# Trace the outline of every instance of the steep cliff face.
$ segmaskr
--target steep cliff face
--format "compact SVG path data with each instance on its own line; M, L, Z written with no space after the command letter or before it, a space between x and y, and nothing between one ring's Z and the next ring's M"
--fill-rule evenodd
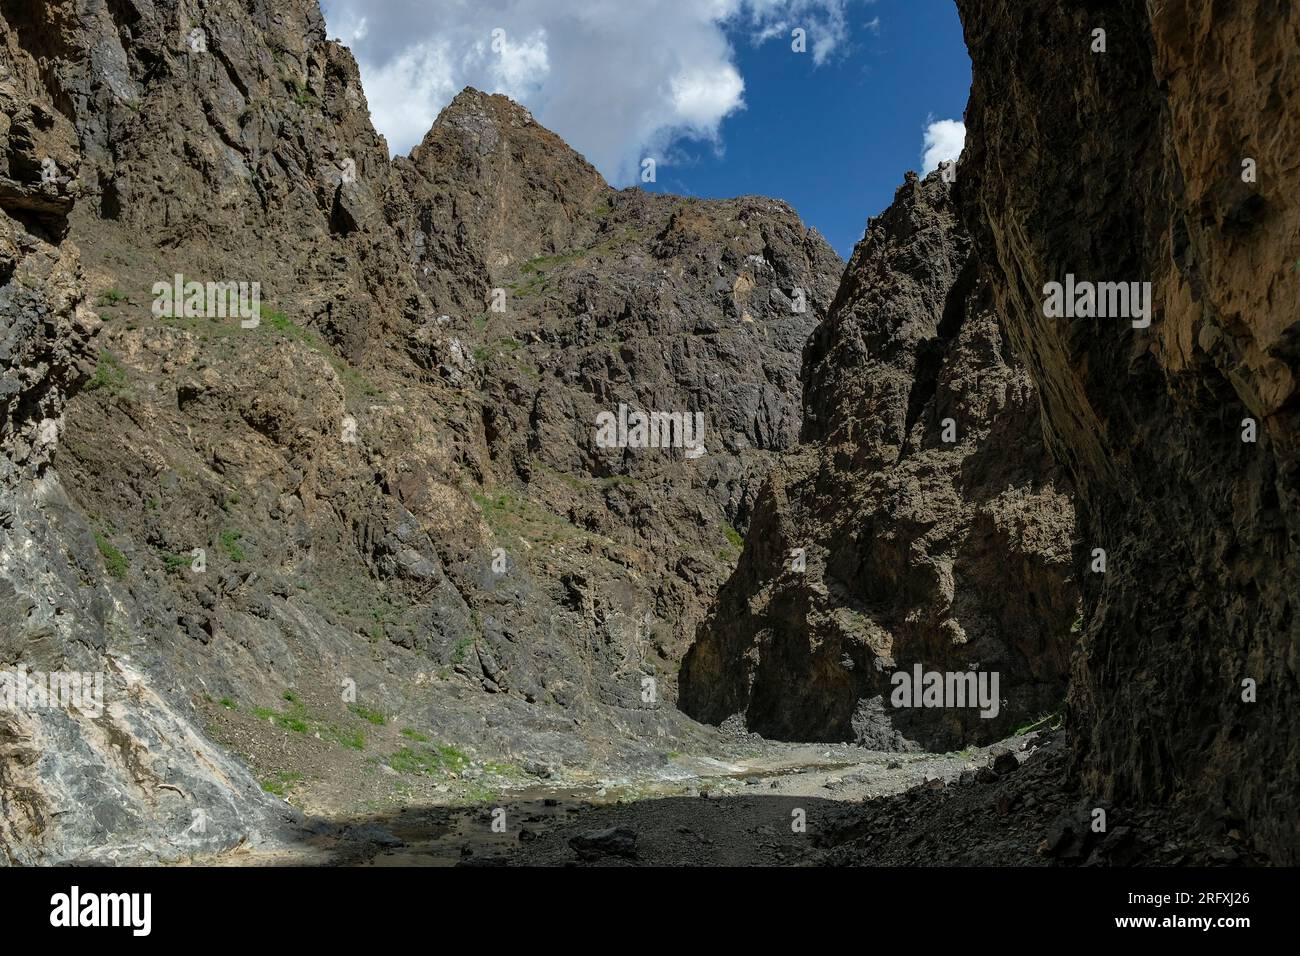
M794 443L799 427L799 349L829 305L841 263L821 237L804 227L786 204L757 197L708 202L610 188L584 160L509 99L466 90L447 108L409 160L397 160L412 206L399 227L422 288L446 315L430 338L459 350L465 360L439 366L448 382L476 382L481 433L469 458L475 479L487 486L496 541L527 573L615 649L618 659L595 669L620 673L617 697L639 699L642 670L649 666L670 701L678 663L708 601L734 562L736 544L773 453ZM702 455L690 457L685 449L602 447L597 438L600 415L618 416L622 406L630 412L700 415ZM561 516L575 536L616 543L616 548L533 547L533 537L551 537L529 514Z
M1077 766L1084 788L1099 795L1201 807L1206 830L1245 829L1257 848L1280 862L1296 863L1300 849L1297 657L1298 530L1296 365L1300 355L1300 208L1295 201L1300 173L1294 154L1300 123L1300 16L1288 2L1223 4L1200 0L1074 4L959 0L975 71L960 188L962 207L1014 345L1037 383L1053 451L1072 477L1079 496L1085 627L1068 703ZM1045 318L1044 287L1069 275L1092 282L1151 282L1153 307L1149 328L1123 318ZM1094 548L1106 553L1105 573L1094 572Z
M241 765L195 732L188 703L160 695L143 671L159 676L148 660L133 659L122 634L149 613L128 596L88 585L99 570L95 536L85 516L72 502L51 462L66 424L68 403L95 371L94 338L101 325L87 302L86 280L66 221L82 191L83 156L73 124L54 104L67 101L35 54L17 43L33 11L23 8L15 22L7 8L0 21L0 236L0 672L0 860L13 864L49 859L111 861L226 849L242 842L253 843L289 822L290 814L270 803Z
M722 592L682 669L682 704L689 714L715 722L740 713L750 729L785 739L854 740L876 748L948 748L991 741L1061 706L1078 600L1070 569L1074 512L1043 447L1034 388L1000 333L988 286L980 281L946 184L936 172L922 182L910 175L889 210L871 222L849 265L829 315L806 348L803 445L775 468L756 509L739 567ZM891 705L892 674L918 666L924 671L997 673L996 714L981 717L979 707L898 708Z
M3 769L6 843L14 859L182 855L256 841L289 819L223 747L238 752L271 791L294 779L299 805L320 806L314 790L344 792L330 810L391 798L395 781L372 771L406 748L437 764L439 743L499 767L662 758L661 740L698 732L672 708L678 663L712 595L735 561L739 535L770 462L800 431L799 348L828 308L842 262L785 204L755 197L709 203L611 189L586 162L509 100L467 91L450 105L412 156L394 161L372 127L351 54L327 39L315 0L192 7L148 0L89 5L52 1L0 5L4 19L4 252L6 505L14 510L0 558L8 588L0 665L68 660L106 672L114 729L64 713L0 717L21 760ZM596 439L599 414L638 411L704 415L701 457L680 448L605 447ZM425 774L399 780L428 799L455 799L469 784ZM258 309L212 309L228 283L257 287ZM194 310L159 291L193 281L205 290ZM207 829L191 829L193 809L205 810ZM59 173L41 182L47 154ZM63 813L76 800L95 812Z

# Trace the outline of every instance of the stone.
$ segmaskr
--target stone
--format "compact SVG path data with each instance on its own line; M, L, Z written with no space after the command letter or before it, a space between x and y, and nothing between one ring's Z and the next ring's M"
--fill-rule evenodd
M1000 776L1005 776L1016 772L1020 767L1020 762L1013 752L1003 750L996 753L990 765L993 771Z
M936 172L923 179L909 173L889 209L871 221L846 270L832 310L810 339L804 357L804 423L799 442L772 469L755 506L749 532L763 547L746 549L732 578L722 588L681 667L680 702L687 714L713 723L741 711L749 728L771 738L848 740L873 749L953 750L993 742L1059 704L1065 692L1078 592L1071 564L1075 520L1069 489L1043 441L1038 402L1028 370L1003 346L993 288L982 278L950 187ZM893 707L891 677L914 669L998 674L998 700L983 717L979 706ZM959 418L963 441L941 442L941 421ZM802 572L791 569L795 549L806 556ZM845 669L844 658L873 665ZM793 699L784 689L793 684L803 689Z
M581 860L591 862L606 856L617 856L630 859L637 857L637 833L623 826L596 831L592 831L572 837L568 843Z

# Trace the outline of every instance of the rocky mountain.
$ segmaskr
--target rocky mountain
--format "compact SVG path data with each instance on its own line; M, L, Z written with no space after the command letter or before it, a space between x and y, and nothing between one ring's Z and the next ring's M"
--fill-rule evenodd
M1298 861L1297 748L1297 324L1300 272L1295 205L1300 18L1287 3L958 0L975 71L958 182L910 176L845 264L784 202L758 197L706 201L609 186L591 165L509 99L465 89L408 156L393 158L373 127L353 56L327 34L316 0L0 2L0 858L9 863L141 861L273 852L321 838L328 818L347 862L402 841L358 820L394 809L475 813L504 788L640 786L647 779L765 785L762 798L739 799L726 844L735 859L788 862L790 847L756 840L772 797L840 803L823 821L824 860L906 862L978 824L982 831L943 859L1123 860L1184 858L1156 819L1176 810L1205 844L1193 859ZM998 673L997 710L893 707L892 678L913 670ZM633 801L597 815L618 825L657 820L661 860L698 862L700 842L672 801ZM978 747L1058 712L1064 696L1068 749L1023 736L998 753ZM1126 819L1126 838L1086 836L1092 808ZM468 816L411 821L435 842ZM551 833L547 859L568 860L574 844ZM862 749L950 751L899 760Z
M1037 396L1028 374L1011 353L941 172L920 180L910 173L890 209L872 221L852 257L827 319L812 337L804 354L804 424L800 447L774 468L755 509L743 555L683 664L682 707L695 717L718 723L738 713L750 730L787 740L852 740L877 749L953 749L996 740L1061 708L1077 623L1078 592L1070 571L1074 516L1068 490L1042 445ZM917 664L923 671L997 673L996 708L899 708L891 704L894 674L912 675Z
M1068 700L1076 771L1088 794L1175 804L1197 814L1204 833L1244 832L1256 850L1278 862L1296 863L1300 852L1298 636L1297 364L1300 359L1300 244L1295 197L1300 173L1290 149L1300 131L1300 14L1288 3L1221 4L1196 1L1022 4L1011 0L959 0L974 69L959 201L1011 341L1037 383L1051 448L1070 476L1079 501L1084 628ZM1151 319L1045 317L1045 287L1069 276L1088 282L1151 283ZM1053 54L1026 56L1025 36ZM1095 570L1094 549L1105 551L1105 571Z
M662 758L670 743L705 733L672 708L678 665L717 586L728 576L766 470L800 433L799 350L830 304L843 263L784 203L755 197L711 202L611 189L589 165L513 102L467 90L446 109L412 156L393 160L372 126L351 54L327 38L315 0L203 8L149 0L91 6L55 1L4 7L0 72L4 158L5 474L0 661L8 668L107 672L104 718L45 708L2 714L5 849L11 860L166 858L275 840L294 816L273 794L292 787L308 809L391 798L393 767L454 768L452 800L485 785L472 779ZM691 448L600 441L601 415L702 416Z

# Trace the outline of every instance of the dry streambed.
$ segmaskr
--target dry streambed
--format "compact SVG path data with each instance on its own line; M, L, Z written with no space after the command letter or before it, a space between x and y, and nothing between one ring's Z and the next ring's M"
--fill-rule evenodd
M904 754L869 751L845 745L802 745L746 741L745 755L675 755L662 767L592 780L573 779L510 788L474 804L411 805L350 817L329 816L316 819L299 845L271 853L245 854L213 862L252 864L326 864L384 866L470 865L565 865L578 862L630 865L707 865L796 864L816 854L819 826L847 806L921 787L942 788L992 763L1001 751L1033 751L1034 733L992 746L948 754Z

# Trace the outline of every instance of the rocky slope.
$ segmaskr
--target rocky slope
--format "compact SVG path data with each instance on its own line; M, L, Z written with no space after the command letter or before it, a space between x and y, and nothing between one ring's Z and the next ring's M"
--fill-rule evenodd
M1300 14L1288 3L1219 4L1201 0L1092 4L959 0L974 68L966 153L961 169L962 206L1012 341L1037 383L1052 447L1079 494L1085 627L1068 703L1076 769L1083 789L1101 798L1175 802L1198 809L1206 834L1243 830L1259 853L1293 865L1300 857L1300 753L1296 595L1300 576L1296 369L1300 354L1300 208L1295 201L1300 175L1293 151L1300 125ZM1125 319L1045 319L1044 286L1069 274L1088 281L1151 282L1154 308L1149 328ZM1107 552L1105 573L1091 572L1095 548Z
M88 305L85 276L66 221L83 187L77 176L84 159L73 124L56 107L62 93L30 51L15 43L24 24L4 24L0 61L0 344L3 404L0 437L0 671L4 671L0 713L0 861L27 864L44 858L111 861L138 858L162 843L189 852L221 850L284 829L292 814L272 804L241 765L195 731L188 702L157 689L186 679L177 670L155 669L152 682L142 672L151 662L133 657L124 630L151 612L128 595L94 584L102 568L92 528L50 464L65 426L69 399L95 371L94 338L100 323ZM49 704L50 674L77 675L78 691L70 707Z
M562 605L580 612L624 658L609 665L638 672L618 693L640 696L640 672L647 657L670 700L677 665L706 601L724 577L771 456L794 443L799 427L799 348L829 304L841 264L821 239L803 228L787 205L759 198L704 202L609 188L591 166L506 98L466 91L451 104L409 159L397 162L413 204L400 229L422 285L451 311L432 339L465 357L439 364L440 374L451 382L478 381L478 436L470 464L474 480L493 489L488 514L499 544ZM599 414L630 409L703 413L705 454L689 460L681 449L600 448L595 439ZM620 549L571 559L556 549L535 550L532 540L554 532L536 528L532 512L560 515L579 533L617 542ZM807 306L796 312L795 290L801 290Z
M671 743L703 733L672 708L679 659L729 568L769 463L800 431L799 348L828 308L842 263L783 203L754 197L710 203L610 189L584 161L513 103L466 90L409 158L392 161L370 123L352 56L327 38L315 0L188 9L150 0L91 6L53 0L3 9L6 172L0 183L6 226L6 535L0 556L9 607L0 663L33 665L84 646L76 666L109 672L113 729L56 712L5 716L5 745L22 758L2 771L6 850L14 860L174 856L272 837L289 818L219 746L238 753L269 791L313 799L479 798L496 777L662 758ZM599 447L596 417L623 404L642 411L704 413L704 451ZM169 308L155 288L196 281L260 283L259 317ZM195 809L212 819L205 832L189 829ZM41 184L47 154L60 174Z
M800 450L783 458L760 497L739 566L721 594L682 668L682 707L697 718L718 722L738 713L751 730L782 739L851 740L877 748L953 749L997 739L1061 707L1079 600L1070 569L1074 519L1071 501L1042 444L1037 399L1028 375L1011 354L940 172L920 181L911 173L889 209L871 222L844 275L831 311L805 350L804 425ZM978 708L907 709L891 706L892 675L922 670L997 672L1000 686L996 716L982 717Z

